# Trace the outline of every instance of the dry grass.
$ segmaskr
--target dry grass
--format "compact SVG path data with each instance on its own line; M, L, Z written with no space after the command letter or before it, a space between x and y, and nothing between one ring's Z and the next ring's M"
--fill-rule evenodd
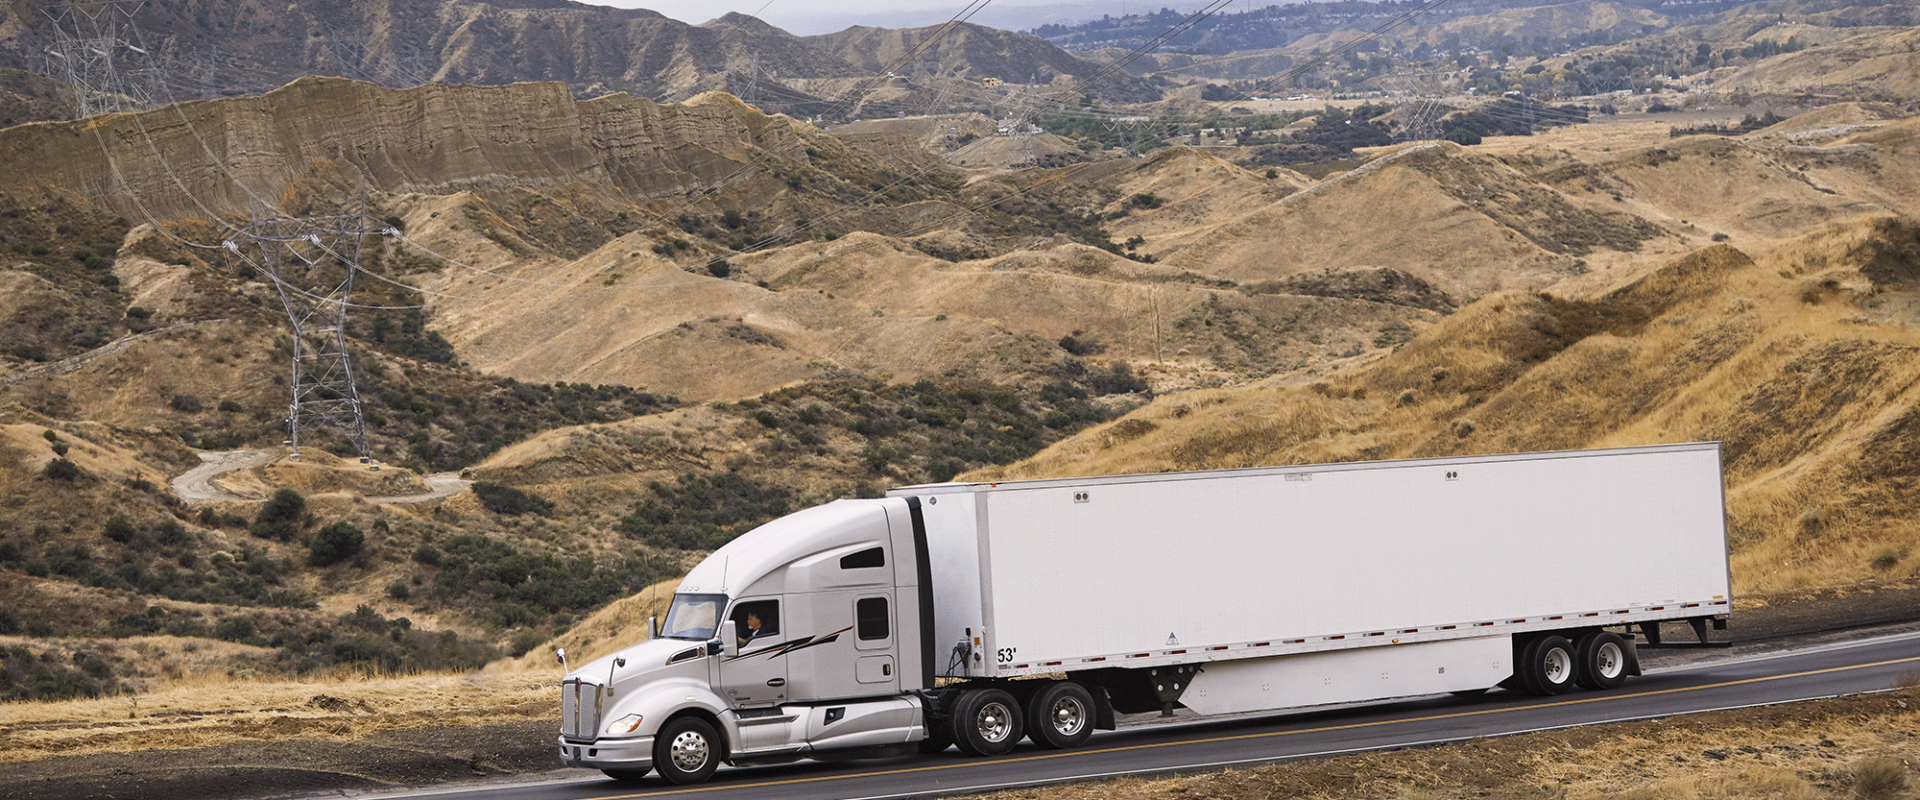
M371 677L349 672L323 678L294 681L251 681L218 674L180 679L152 692L117 697L50 703L0 704L0 763L51 757L181 748L213 747L238 742L351 739L381 730L487 724L557 717L557 665L547 672Z

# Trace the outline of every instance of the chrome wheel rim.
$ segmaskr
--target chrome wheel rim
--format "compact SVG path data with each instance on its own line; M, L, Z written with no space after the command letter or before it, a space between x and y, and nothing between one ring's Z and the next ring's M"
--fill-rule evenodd
M1063 697L1056 700L1050 707L1050 722L1057 733L1064 736L1071 736L1079 733L1085 724L1085 707L1077 698Z
M1011 732L1011 710L1004 704L996 701L984 704L975 715L975 728L983 741L995 743L1006 740Z
M705 737L694 731L683 731L672 740L669 747L672 765L683 772L695 772L705 765L709 756L709 746Z

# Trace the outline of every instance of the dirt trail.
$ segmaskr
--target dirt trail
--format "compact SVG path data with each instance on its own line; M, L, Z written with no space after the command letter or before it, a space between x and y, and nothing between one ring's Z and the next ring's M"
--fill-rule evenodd
M417 503L444 498L457 493L472 485L474 481L463 478L460 473L448 472L428 475L423 478L430 488L428 493L410 495L366 497L367 501L373 503Z
M236 450L221 452L202 452L198 454L204 463L173 479L171 485L175 494L188 505L216 502L234 502L260 500L265 498L236 494L215 483L214 479L221 475L265 464L281 456L283 452L271 450Z
M287 451L283 448L264 450L242 450L198 453L203 464L174 478L171 483L174 492L187 506L216 502L242 502L263 500L263 497L233 493L214 481L218 476L263 465L284 456ZM430 488L430 492L409 495L366 497L367 502L392 504L425 502L444 498L462 491L473 483L456 472L428 474L424 479Z

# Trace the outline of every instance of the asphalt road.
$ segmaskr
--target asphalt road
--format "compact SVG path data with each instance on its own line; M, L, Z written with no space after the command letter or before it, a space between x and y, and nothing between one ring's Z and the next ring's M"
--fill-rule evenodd
M1097 735L1085 748L1069 751L1045 751L1026 746L1000 758L975 759L950 750L940 755L838 765L804 762L788 765L721 770L709 784L678 788L654 776L639 784L621 784L583 770L549 778L365 795L384 798L432 797L438 800L604 800L669 796L716 800L836 800L929 797L1122 775L1216 770L1227 767L1401 747L1878 691L1893 688L1902 674L1920 669L1920 632L1772 654L1706 661L1652 672L1607 692L1580 691L1554 698L1525 697L1498 691L1475 698L1434 697L1347 708L1229 720L1139 725Z

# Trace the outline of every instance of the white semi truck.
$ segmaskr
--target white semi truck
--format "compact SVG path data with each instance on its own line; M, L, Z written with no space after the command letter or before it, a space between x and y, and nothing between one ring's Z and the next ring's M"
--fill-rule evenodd
M562 684L561 757L568 764L634 780L654 770L673 783L702 782L719 765L889 756L956 746L970 755L1004 754L1024 736L1041 748L1073 748L1126 713L1236 713L1504 687L1537 695L1615 686L1638 672L1637 637L1658 645L1661 622L1687 621L1703 644L1709 624L1722 630L1731 607L1719 444L1703 444L898 488L879 499L841 500L776 519L717 550L687 574L655 636L571 671Z

